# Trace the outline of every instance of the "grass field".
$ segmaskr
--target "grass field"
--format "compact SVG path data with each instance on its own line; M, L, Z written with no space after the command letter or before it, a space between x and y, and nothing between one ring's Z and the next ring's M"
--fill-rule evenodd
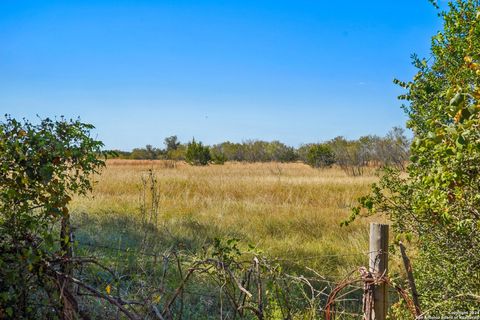
M156 187L159 202L158 221L155 230L159 240L154 244L159 250L177 246L193 252L212 242L215 237L240 239L242 245L252 244L268 256L280 259L293 266L297 263L313 267L323 274L333 277L340 277L358 266L367 263L365 252L368 248L366 220L347 227L340 227L339 223L349 215L349 207L355 204L355 199L369 190L369 185L377 179L372 171L361 177L351 177L336 168L318 170L299 163L257 163L253 164L231 163L201 167L193 167L180 162L173 167L169 163L158 161L109 160L102 174L96 177L97 182L92 196L75 198L72 206L78 239L96 244L135 247L140 242L144 232L141 228L141 212L142 176L146 176L150 168L158 180ZM151 202L147 185L147 204Z

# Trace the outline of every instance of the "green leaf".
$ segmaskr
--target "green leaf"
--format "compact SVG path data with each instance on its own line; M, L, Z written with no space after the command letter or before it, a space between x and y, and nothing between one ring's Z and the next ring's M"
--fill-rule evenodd
M459 135L457 139L456 140L456 145L458 149L463 149L463 148L466 144L466 142L462 135Z
M457 92L454 96L450 101L450 106L457 106L463 101L464 97L462 93L461 92Z

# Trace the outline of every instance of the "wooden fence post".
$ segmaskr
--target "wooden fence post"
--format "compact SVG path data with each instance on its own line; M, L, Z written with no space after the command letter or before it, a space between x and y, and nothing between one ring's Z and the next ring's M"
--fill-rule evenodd
M419 317L421 316L421 312L418 293L416 289L416 287L414 279L412 266L408 257L406 253L406 249L403 243L400 240L399 245L403 261L406 271L409 284L412 294L413 301L415 308L415 314L418 318Z
M369 270L375 278L377 278L387 274L388 270L388 247L389 225L384 224L370 223L370 230L369 253ZM388 293L386 283L375 285L374 292L374 306L373 319L378 320L385 320L388 306Z

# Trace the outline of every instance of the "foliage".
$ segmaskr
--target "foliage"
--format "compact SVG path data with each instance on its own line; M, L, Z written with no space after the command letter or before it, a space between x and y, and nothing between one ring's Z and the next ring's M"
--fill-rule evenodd
M248 140L242 143L237 143L225 142L213 146L213 149L218 150L223 154L228 161L264 162L268 162L272 161L279 162L292 162L298 159L296 151L293 147L290 147L279 141L272 141L270 142L258 140Z
M378 151L377 151L380 156L379 158L383 159L385 166L392 166L396 167L400 169L405 169L405 165L408 161L409 157L410 140L405 136L404 129L399 127L394 127L386 136L383 143L381 143Z
M181 144L179 141L177 136L175 135L167 137L164 140L164 145L166 146L166 150L165 150L167 153L174 150L177 150L178 148Z
M408 102L404 108L409 117L407 125L414 133L414 140L411 147L411 162L407 168L408 177L394 169L387 169L379 184L373 186L372 194L361 199L361 205L371 213L384 211L393 222L398 237L413 237L419 251L415 266L423 307L433 312L471 310L478 307L480 292L480 184L480 34L480 1L467 0L449 1L448 11L442 13L444 29L432 38L432 56L428 61L413 55L413 64L419 70L411 82L395 81L407 91L400 98ZM353 212L352 219L361 212L357 207Z
M226 155L223 153L221 149L217 147L212 147L214 148L210 148L210 150L212 161L215 164L223 164L228 160Z
M305 163L315 166L331 166L335 160L348 175L362 175L364 166L371 165L378 167L392 165L403 168L408 156L409 141L405 136L403 129L395 127L385 137L373 136L362 137L357 140L347 140L342 137L338 137L329 141L320 144L322 149L331 149L332 155L325 154L326 158L316 163L314 159L316 151L309 149L318 144L305 144L296 149L279 141L248 140L241 143L224 142L209 147L212 162L216 164L223 164L227 161L258 162L294 162L300 160ZM176 135L165 138L165 149L156 148L149 144L144 148L136 148L129 152L115 150L114 157L125 159L141 159L145 160L164 159L177 161L185 159L187 146L180 143ZM318 153L316 156L321 157Z
M227 161L245 161L245 151L243 145L240 143L234 143L227 141L222 143L212 146L212 148L216 153L220 153L226 156Z
M330 146L326 144L314 144L309 146L307 156L306 154L307 163L311 166L316 168L320 168L329 167L335 163L335 155L332 150Z
M166 158L170 160L180 161L181 160L185 160L186 154L186 146L183 144L179 144L176 149L172 150L169 150L166 155Z
M91 138L89 133L93 126L82 123L78 120L73 121L62 118L58 120L44 119L38 125L26 121L20 122L6 115L5 121L0 123L0 313L0 317L5 317L19 319L40 317L32 306L33 302L41 302L48 298L58 297L58 289L54 283L45 278L45 264L53 264L66 253L65 249L70 240L65 229L69 216L68 204L74 194L84 194L92 188L90 175L96 173L105 163L96 157L101 153L102 143ZM57 226L62 221L62 227Z
M129 157L131 159L144 159L149 160L160 159L164 153L162 149L155 148L151 145L146 145L146 147L144 148L134 148Z
M202 142L198 142L193 139L188 143L186 149L185 158L186 162L192 165L201 165L203 166L208 164L211 159L210 151L208 147L203 145Z
M337 137L328 142L330 147L333 151L335 155L336 164L340 166L347 174L354 176L359 176L363 174L364 167L368 165L369 159L368 154L368 150L362 142L353 140L347 140L343 137Z
M109 156L112 158L125 159L130 159L132 152L117 150L119 149L115 149L113 150L106 150L107 153L109 153Z
M265 149L269 161L284 162L292 162L298 159L294 148L290 147L279 141L276 140L266 144Z
M370 166L380 167L391 166L403 169L408 159L410 142L407 137L406 138L403 128L395 127L389 131L385 137L381 137L372 135L360 137L358 140L348 140L343 137L337 137L331 140L326 143L332 150L335 156L335 163L341 167L347 174L354 176L362 175L365 167Z

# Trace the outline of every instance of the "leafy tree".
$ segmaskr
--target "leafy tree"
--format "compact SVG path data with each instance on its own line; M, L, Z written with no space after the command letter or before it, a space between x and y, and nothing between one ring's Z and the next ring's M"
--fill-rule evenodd
M115 149L116 150L109 150L105 151L109 154L109 158L127 159L129 159L131 156L131 152L123 151Z
M195 139L191 139L193 140L187 144L187 146L185 155L185 159L189 164L194 165L207 165L211 159L211 157L210 152L208 146L205 146L200 142L195 141Z
M178 148L181 144L178 140L178 137L175 135L171 136L164 139L164 143L166 147L166 151L167 153L174 150L177 150Z
M167 159L179 161L181 160L185 160L186 152L186 147L184 144L180 144L175 150L172 150L168 151L167 155Z
M161 149L155 148L151 145L146 145L146 147L144 148L134 148L130 154L130 159L141 160L153 160L161 158L163 153Z
M363 168L368 165L369 158L367 145L360 140L347 140L343 137L336 137L328 142L328 144L333 151L335 155L335 161L347 174L355 176L359 176L363 174Z
M44 309L32 308L33 303L48 305L68 298L69 288L54 276L59 272L68 273L69 250L71 246L68 204L75 194L84 194L92 188L90 175L98 172L105 162L97 157L101 152L102 143L91 138L89 133L93 126L76 121L43 119L39 124L33 124L27 121L20 122L6 115L6 120L0 123L0 317L20 319L53 318L52 311L61 307L66 308L66 303Z
M335 156L330 146L326 144L312 144L308 149L306 157L307 163L311 166L315 168L322 168L332 166L335 162Z
M148 155L149 157L147 150L143 148L134 148L130 154L130 159L138 160L147 159L148 159Z
M244 160L250 162L264 162L269 161L266 149L266 147L268 143L264 141L256 140L248 140L244 142L243 141Z
M407 176L394 169L388 169L378 184L374 185L370 195L361 199L361 205L371 213L383 212L390 218L399 238L412 238L418 249L415 267L423 307L434 312L473 310L478 307L480 300L480 119L480 1L467 0L449 1L448 11L442 12L443 30L433 37L431 50L432 56L427 60L413 56L413 64L419 70L411 82L395 81L407 91L400 98L408 101L403 107L409 117L407 125L414 133L410 162L407 168ZM360 208L355 208L352 218L361 213Z
M307 158L308 152L311 146L315 144L311 143L307 143L309 144L303 144L299 146L296 150L297 158L304 163L308 163L308 159Z
M409 139L405 136L405 132L403 128L395 127L389 131L382 144L383 148L382 149L381 158L384 165L391 165L401 169L404 169L409 157L409 151L410 143Z
M287 146L279 141L274 141L270 142L258 140L248 140L241 143L235 143L227 142L214 146L215 149L221 150L228 160L234 161L263 162L273 161L284 162L294 161L298 158L294 148Z
M152 160L157 159L160 154L161 154L161 150L153 147L152 145L146 145L145 151L146 149L146 154L147 158L145 159Z
M276 141L268 142L267 141L266 146L265 145L268 161L285 162L291 162L297 160L297 155L294 148L290 147L279 141L274 140Z
M226 155L223 152L221 148L218 147L220 146L215 146L211 148L210 147L210 151L212 162L215 164L223 164L228 160Z
M245 160L244 153L244 149L242 145L243 144L228 142L230 141L227 141L213 146L212 149L216 152L221 153L225 156L228 161L243 161Z
M167 159L176 160L184 160L185 158L186 147L179 142L177 135L172 135L174 136L167 137L164 139L164 143L166 147L165 151L164 152L166 156Z

